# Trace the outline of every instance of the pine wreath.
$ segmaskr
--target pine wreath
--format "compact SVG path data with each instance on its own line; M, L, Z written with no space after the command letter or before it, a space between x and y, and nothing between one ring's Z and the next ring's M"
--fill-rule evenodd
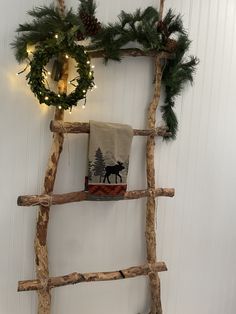
M33 58L30 62L30 70L26 77L32 91L38 99L40 103L44 103L50 106L59 106L64 109L67 109L77 105L78 101L86 97L87 90L93 88L94 82L93 71L91 70L89 57L83 46L77 45L70 43L69 45L65 39L62 43L55 38L55 40L50 42L43 47L39 47L34 54ZM47 65L51 58L61 56L65 58L71 57L75 59L78 76L75 80L77 84L74 91L68 95L55 93L47 87L46 87L44 74L46 74L45 66Z

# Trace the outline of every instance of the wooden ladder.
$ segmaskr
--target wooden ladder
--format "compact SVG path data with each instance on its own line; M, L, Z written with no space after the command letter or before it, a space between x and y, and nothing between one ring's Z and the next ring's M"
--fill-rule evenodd
M146 233L147 261L145 265L136 266L119 270L106 272L84 273L72 272L74 273L56 277L50 277L48 263L47 236L50 209L52 205L66 204L72 202L79 202L88 200L89 196L88 191L83 191L61 194L53 194L54 185L56 177L58 165L64 141L64 133L89 133L90 129L88 123L72 122L64 122L64 110L56 108L54 118L50 125L50 129L53 133L53 139L44 181L44 192L40 195L29 195L19 196L17 203L20 206L39 206L38 216L37 220L35 242L35 251L36 271L37 279L29 280L19 281L18 286L18 291L27 291L36 290L38 293L38 314L49 314L51 309L51 289L67 285L95 281L103 281L123 279L146 275L150 278L151 302L150 314L162 314L162 310L160 294L160 280L157 272L167 271L166 263L157 261L156 250L156 233L155 229L156 221L156 198L161 196L174 197L174 189L162 188L157 188L155 181L155 169L154 165L155 155L155 136L168 136L168 131L164 128L156 128L156 113L160 98L162 74L163 60L172 56L168 53L162 52L153 56L156 69L154 94L148 109L147 118L147 129L143 130L137 129L133 129L134 136L147 136L146 155L146 163L147 189L130 191L125 192L123 200L139 199L140 198L147 197L146 212ZM63 74L58 84L58 89L60 93L66 92L67 88L68 68L68 60L64 58ZM127 56L135 56L145 55L150 57L150 53L145 53L135 49L123 49L120 55ZM97 51L90 54L90 58L99 58L103 57L103 51ZM60 8L64 11L64 0L58 0L60 3ZM163 12L163 0L160 0L160 12Z

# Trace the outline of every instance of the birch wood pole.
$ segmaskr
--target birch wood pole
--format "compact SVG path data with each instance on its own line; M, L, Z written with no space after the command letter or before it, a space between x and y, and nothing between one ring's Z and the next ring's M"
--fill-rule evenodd
M49 277L48 257L47 242L47 233L49 218L50 206L40 206L39 208L37 221L36 228L36 233L34 245L35 249L36 273L38 279L41 283L43 288L40 290L38 290L38 314L50 314L51 302L51 296L50 289L45 284ZM53 190L57 171L57 168L61 152L63 147L64 137L63 133L53 133L53 139L51 149L47 166L45 175L44 184L44 193L50 194ZM68 62L65 58L63 66L62 76L58 83L58 93L66 92L67 87L68 69ZM57 109L56 107L54 116L54 120L58 120L62 121L64 117L64 110ZM64 1L59 1L59 7L63 15L64 9Z
M156 232L155 228L156 224L156 200L153 194L147 197L146 212L146 236L147 258L147 262L152 264L156 263L157 259L156 252ZM151 129L155 128L156 122L156 113L160 98L161 86L162 72L161 57L157 55L156 59L155 70L156 68L155 78L155 82L154 93L153 98L149 106L147 116L147 128ZM155 177L155 164L154 166L155 159L154 155L155 145L155 136L149 135L147 139L146 156L147 185L149 189L156 190ZM151 292L151 309L150 314L162 314L160 279L158 273L150 272L149 276ZM164 0L160 0L159 13L160 11L160 20L162 20L163 11L164 5Z

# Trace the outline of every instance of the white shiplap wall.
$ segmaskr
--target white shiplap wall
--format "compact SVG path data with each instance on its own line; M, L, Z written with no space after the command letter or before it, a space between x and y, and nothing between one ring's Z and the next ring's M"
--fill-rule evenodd
M158 213L158 257L167 262L169 271L161 275L164 314L234 314L236 310L236 279L235 275L236 255L236 204L235 197L236 175L235 167L236 153L235 134L236 98L235 94L236 50L236 0L166 0L166 8L171 7L182 14L192 40L191 52L199 57L201 61L197 72L194 86L185 90L182 96L178 98L176 109L180 123L177 141L167 144L157 140L157 179L159 186L176 187L176 197L172 199L160 199ZM17 195L40 193L46 163L51 140L48 124L53 115L52 110L39 105L27 87L23 77L16 78L15 73L19 68L8 45L14 38L14 31L19 23L25 21L25 12L33 6L50 2L38 0L10 0L2 4L0 23L1 100L0 111L1 116L0 133L1 152L0 156L1 174L0 179L1 193L0 216L0 314L36 314L36 296L32 292L17 294L17 280L34 278L33 252L36 212L36 208L21 208L16 206ZM74 271L105 271L145 263L144 214L145 200L138 201L102 203L85 203L54 207L51 212L48 240L49 245L51 274L56 276ZM66 115L66 120L83 121L90 119L128 123L137 128L145 126L145 111L151 96L152 64L146 58L127 59L120 64L112 62L106 68L101 61L96 60L96 83L100 88L90 96L86 110L74 109L72 116ZM76 313L91 314L130 314L147 313L149 297L146 278L137 278L132 280L80 285L56 289L53 293L53 314L72 314ZM85 171L87 135L66 137L55 189L58 193L82 189ZM117 1L99 0L98 17L105 22L113 21L121 9L129 11L152 4L156 6L158 1L145 0ZM129 183L130 189L141 188L145 185L144 174L144 140L135 138L132 149ZM68 0L66 4L76 7L77 1Z

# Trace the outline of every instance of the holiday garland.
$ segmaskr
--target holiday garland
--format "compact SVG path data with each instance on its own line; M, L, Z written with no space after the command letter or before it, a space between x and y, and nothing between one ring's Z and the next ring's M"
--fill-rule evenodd
M187 82L193 82L193 76L198 60L195 56L190 56L188 61L185 58L185 54L188 50L190 45L190 41L184 28L181 16L175 15L171 9L167 13L163 20L159 20L159 14L157 10L151 6L142 11L139 9L133 14L122 11L119 17L119 21L102 27L101 31L93 38L93 43L90 47L91 50L104 49L105 63L110 59L120 61L120 54L121 48L131 42L136 42L143 51L150 52L154 52L158 53L164 51L168 52L173 54L173 58L166 60L163 68L162 83L165 88L165 104L161 107L162 117L171 134L170 138L175 139L178 128L178 121L174 109L176 96L179 95Z
M95 16L96 6L94 0L80 0L78 12L74 13L71 9L62 16L59 9L52 5L48 6L38 7L27 13L33 18L32 22L19 25L17 31L19 35L13 43L17 61L29 60L30 70L27 77L31 89L40 101L48 105L59 106L66 109L77 105L77 101L86 97L87 90L93 87L93 73L90 68L88 55L85 51L103 50L103 54L106 62L110 59L120 61L121 49L131 43L138 43L138 48L146 52L160 53L164 51L173 55L173 57L165 61L163 68L162 82L165 88L165 102L161 109L163 119L172 135L171 138L175 138L178 127L178 122L174 109L176 96L180 94L186 83L193 81L193 76L198 60L195 56L191 56L185 60L185 53L189 50L190 42L184 29L181 16L175 15L171 9L161 21L158 12L154 7L149 7L144 10L139 9L133 14L122 11L118 22L106 25L102 25ZM44 75L46 65L51 57L57 57L58 61L65 54L75 59L78 75L74 80L76 89L69 95L58 95L46 87L46 81ZM29 44L37 46L31 61L26 49ZM91 44L84 47L80 45L80 41L91 37Z

